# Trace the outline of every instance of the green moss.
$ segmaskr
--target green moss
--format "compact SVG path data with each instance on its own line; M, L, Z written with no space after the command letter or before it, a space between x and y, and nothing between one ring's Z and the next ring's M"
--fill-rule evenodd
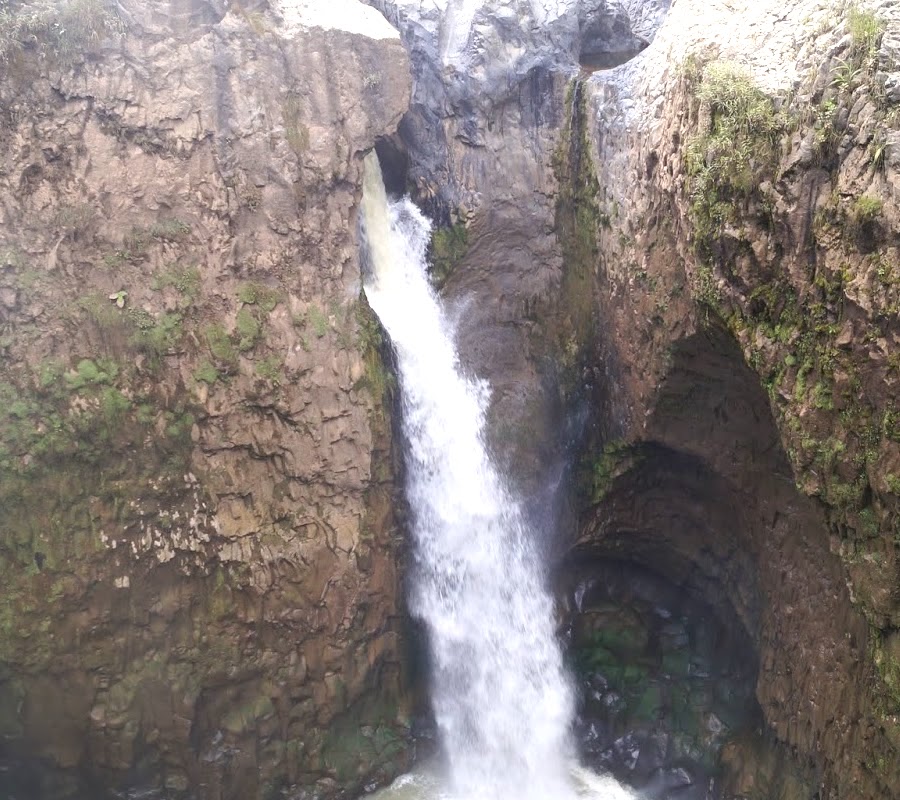
M551 338L555 351L552 356L560 368L559 383L564 396L581 391L582 382L580 378L586 360L590 358L595 344L596 328L595 278L600 258L598 243L601 227L610 221L608 215L601 215L598 203L600 191L592 156L592 146L588 121L590 117L586 94L576 80L567 89L565 115L566 123L553 158L553 167L559 186L556 205L557 236L562 250L564 265L558 303L551 316Z
M591 502L596 503L601 502L612 487L616 479L637 464L641 456L632 448L620 440L616 440L605 445L600 455L593 460L591 471Z
M885 632L875 626L870 629L870 654L882 683L879 700L881 706L880 710L883 716L887 717L892 716L900 712L900 641L896 633L886 636Z
M815 386L813 390L813 403L816 408L822 410L833 410L833 405L832 394L831 390L823 381L819 381Z
M170 440L180 443L186 444L190 442L190 438L193 427L196 421L192 413L185 411L179 411L165 411L163 417L166 424L165 431Z
M246 352L253 349L259 342L262 337L262 324L254 313L249 308L243 308L238 311L235 322L237 338L236 347L241 352Z
M695 267L692 283L692 292L696 301L709 310L719 311L721 307L721 298L717 280L714 271L708 264L700 263Z
M394 703L383 701L363 703L349 709L334 720L322 741L321 751L321 763L342 785L351 786L365 776L373 767L387 765L406 751L407 747L404 727L398 723L398 709Z
M216 368L227 374L236 372L239 362L239 356L237 348L226 330L220 323L214 323L203 329L204 337Z
M118 364L110 360L102 360L98 363L90 359L84 359L79 362L74 370L65 376L66 383L69 389L75 391L91 386L111 383L117 377L119 370Z
M204 360L193 373L194 381L206 383L211 386L217 382L221 377L220 373L211 362Z
M237 297L243 304L258 306L261 311L267 314L272 312L281 300L281 295L276 289L258 283L250 282L241 285L238 290Z
M696 92L697 99L709 112L709 127L689 141L686 154L691 204L690 211L696 248L702 259L712 258L716 239L727 223L735 218L738 204L755 193L763 179L773 172L777 159L777 141L783 127L772 100L756 86L746 69L730 62L714 61L704 66Z
M468 250L468 230L464 224L460 223L450 227L437 229L433 232L430 247L430 256L429 260L432 280L437 288L442 288L450 276L465 256Z
M151 288L155 291L161 291L170 286L178 292L190 303L195 301L199 293L201 282L200 270L195 266L175 266L155 276L151 282Z
M394 379L385 366L383 358L383 350L384 340L380 323L363 295L356 308L357 348L361 354L366 368L364 383L378 405L386 401L386 394L393 388Z
M147 312L136 310L130 314L134 328L129 338L129 344L138 350L157 358L170 352L177 346L183 336L182 318L180 314L174 313L165 313L155 318Z
M120 391L113 387L105 387L100 394L100 407L103 417L106 422L111 424L120 422L124 414L131 410L132 406L131 401Z
M15 476L22 476L36 481L42 475L68 474L80 476L85 465L95 468L115 462L118 470L130 461L113 462L122 452L144 447L147 427L155 423L154 405L147 397L135 399L131 371L125 371L113 359L81 359L74 367L67 370L53 362L35 367L35 377L23 383L0 382L0 484L6 481L13 495L8 497L11 509L16 506ZM164 438L156 443L164 449L169 447Z
M263 379L277 387L281 385L282 379L282 371L283 363L281 358L272 354L255 365L255 371Z

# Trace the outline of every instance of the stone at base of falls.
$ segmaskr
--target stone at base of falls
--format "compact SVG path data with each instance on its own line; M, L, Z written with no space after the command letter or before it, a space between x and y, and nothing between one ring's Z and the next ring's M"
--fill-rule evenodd
M755 673L750 645L737 629L731 630L716 617L712 609L654 574L633 565L612 561L578 565L565 579L573 583L564 606L573 610L566 636L580 691L579 717L575 730L585 764L608 772L638 790L647 800L721 800L741 793L735 787L746 787L756 773L757 787L792 800L809 800L814 791L771 738L758 734L763 718L754 697ZM766 800L770 795L751 795L756 800Z

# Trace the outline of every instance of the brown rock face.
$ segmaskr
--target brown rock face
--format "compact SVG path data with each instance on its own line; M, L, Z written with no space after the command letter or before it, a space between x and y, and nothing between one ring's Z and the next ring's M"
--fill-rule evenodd
M82 3L83 22L34 19L8 51L0 87L0 349L0 569L5 589L0 638L0 728L12 791L63 797L84 778L97 788L162 789L172 796L248 799L316 784L324 795L393 769L404 750L405 716L398 637L400 622L389 415L376 326L360 297L356 218L362 154L395 128L409 100L408 62L399 41L291 23L266 9L225 3L128 3L114 15L100 3Z
M653 49L618 73L589 85L586 108L598 189L595 195L600 339L605 381L600 391L607 450L594 456L592 510L575 551L634 557L732 608L756 644L760 658L757 696L769 725L819 776L821 797L885 797L899 792L897 666L888 653L897 611L896 482L890 476L899 434L893 419L899 379L889 360L898 345L893 281L883 266L894 257L895 175L878 144L897 123L887 107L870 97L891 84L892 56L885 51L897 22L888 8L818 20L802 3L785 10L755 4L739 10L714 4L712 8L677 7ZM733 90L740 108L757 108L757 127L732 127L724 92ZM783 31L778 21L784 13L799 26ZM708 29L695 29L692 15L706 15ZM841 64L860 70L844 79Z

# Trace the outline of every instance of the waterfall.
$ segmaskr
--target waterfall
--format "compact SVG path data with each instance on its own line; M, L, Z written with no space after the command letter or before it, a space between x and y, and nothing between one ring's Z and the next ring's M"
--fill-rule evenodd
M441 57L444 64L456 63L463 58L475 16L484 3L484 0L449 0L441 26Z
M553 602L544 584L537 552L519 505L487 452L484 429L488 387L464 372L454 345L452 327L424 271L431 225L408 198L388 203L375 153L367 157L362 211L371 269L364 286L368 301L388 332L396 350L407 453L407 485L415 561L410 609L427 625L432 663L432 701L452 796L472 800L560 800L573 795L568 735L574 701L555 636Z

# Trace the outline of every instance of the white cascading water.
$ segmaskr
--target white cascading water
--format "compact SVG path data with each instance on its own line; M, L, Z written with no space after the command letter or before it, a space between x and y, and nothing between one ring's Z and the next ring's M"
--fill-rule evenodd
M516 499L510 493L487 452L484 439L487 386L464 375L453 341L452 328L425 272L425 256L431 225L408 198L388 203L377 158L373 152L366 158L363 215L371 272L364 285L367 299L391 337L397 356L407 448L407 492L411 510L416 568L411 608L427 624L432 658L432 702L446 764L449 796L469 800L563 800L574 795L568 737L574 703L555 635L553 602L543 583L538 556Z
M441 36L441 54L443 62L447 64L457 61L462 57L469 39L473 21L477 12L484 4L484 0L449 0L442 23Z

